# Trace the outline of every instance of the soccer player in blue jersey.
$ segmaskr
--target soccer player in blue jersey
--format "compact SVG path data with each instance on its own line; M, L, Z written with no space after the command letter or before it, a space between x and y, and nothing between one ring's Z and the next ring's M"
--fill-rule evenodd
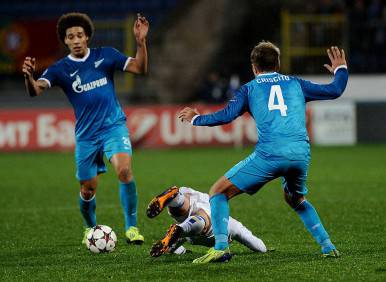
M75 154L77 171L76 176L80 183L80 193L79 204L85 227L84 237L82 242L85 243L85 236L90 229L97 224L95 215L96 203L95 197L99 174L106 172L106 167L103 160L104 155L110 161L119 179L120 195L125 221L125 235L128 243L142 244L144 240L137 227L137 195L136 186L133 176L131 161L132 149L126 124L126 118L117 99L114 88L114 72L117 70L137 74L145 74L147 70L147 52L146 39L149 27L148 21L139 14L134 24L133 30L137 45L136 58L128 57L112 47L87 48L94 33L94 26L91 20L86 14L78 13L69 13L61 16L57 24L57 34L62 43L68 47L70 54L49 67L38 80L34 80L35 58L26 57L22 69L25 79L26 88L30 96L39 96L47 89L54 86L59 86L63 90L74 109L76 119L75 134L76 139Z
M182 110L179 115L182 120L190 122L196 126L216 126L228 123L248 111L255 120L258 134L258 140L253 153L233 167L212 186L210 190L211 215L213 230L215 237L215 246L209 250L207 254L193 261L193 263L224 262L232 258L228 246L228 229L229 211L228 200L242 193L254 194L268 182L281 176L285 200L293 208L315 240L321 247L322 257L339 257L339 253L331 241L314 207L305 197L307 192L306 183L307 172L310 159L310 146L306 128L306 101L336 99L344 92L348 79L348 74L344 51L334 46L326 51L332 65L323 65L336 76L330 84L317 84L298 78L278 73L280 66L280 50L270 42L261 42L252 50L251 57L252 68L255 78L240 88L224 109L208 115L201 115L195 110L188 107Z

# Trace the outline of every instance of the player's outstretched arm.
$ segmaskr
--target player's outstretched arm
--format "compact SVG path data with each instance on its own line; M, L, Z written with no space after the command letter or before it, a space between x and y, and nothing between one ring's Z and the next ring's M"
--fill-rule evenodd
M327 54L330 60L330 64L324 64L324 67L335 76L333 81L329 84L318 84L308 81L300 79L299 80L306 99L306 101L319 100L336 99L342 95L346 87L348 79L347 62L346 63L345 53L343 49L339 50L339 47L333 46L327 50Z
M126 68L125 71L138 74L146 74L148 67L148 59L146 42L146 38L148 33L149 27L149 23L144 16L137 14L137 18L134 24L133 30L137 45L137 49L135 58L131 59Z
M236 91L234 96L228 103L224 108L214 113L205 115L200 115L194 108L194 110L188 107L185 108L180 112L178 117L183 121L189 122L196 126L216 126L225 124L229 123L241 115L247 110L248 106L247 98L248 92L247 88L245 85Z
M42 94L45 89L49 88L48 82L41 80L36 81L33 77L34 72L36 67L36 62L35 58L27 57L26 57L23 64L22 69L24 76L26 89L28 93L31 97L37 96Z

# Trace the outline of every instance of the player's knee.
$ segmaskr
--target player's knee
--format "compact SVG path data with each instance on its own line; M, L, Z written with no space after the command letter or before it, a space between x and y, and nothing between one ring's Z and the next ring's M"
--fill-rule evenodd
M230 199L237 195L242 193L243 192L239 189L232 183L226 178L223 176L212 186L209 192L209 196L212 197L218 194L222 194L226 196L227 199Z
M118 169L118 176L119 180L123 183L127 183L133 180L133 175L131 171L128 167L122 167Z
M221 178L214 183L210 189L209 194L211 197L217 194L224 194L225 189L226 187L225 182L222 176Z
M81 183L81 186L80 191L81 195L84 200L89 200L95 195L96 191L96 186L94 183L85 181L87 182L85 182Z
M225 194L223 195L227 196L227 191L220 186L215 184L214 184L209 191L209 193L208 193L210 197L214 196L218 194Z
M291 194L287 192L284 192L284 198L288 205L295 209L305 200L304 196L299 194Z
M210 189L208 195L209 193L210 198L211 197L217 194L222 193L217 189L216 185L213 185Z

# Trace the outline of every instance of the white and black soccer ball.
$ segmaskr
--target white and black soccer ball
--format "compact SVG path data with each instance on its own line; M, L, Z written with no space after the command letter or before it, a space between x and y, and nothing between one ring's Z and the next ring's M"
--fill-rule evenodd
M88 232L87 237L86 245L89 250L93 253L97 253L112 252L115 248L117 241L117 237L114 231L109 226L103 225L97 225L94 227Z

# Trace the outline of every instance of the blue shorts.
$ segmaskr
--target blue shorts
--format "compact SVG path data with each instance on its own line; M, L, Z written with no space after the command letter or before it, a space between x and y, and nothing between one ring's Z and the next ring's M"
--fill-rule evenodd
M104 154L109 161L112 156L118 153L126 153L131 156L132 154L132 148L127 127L123 124L103 133L94 140L90 141L77 141L75 148L75 158L77 170L76 173L77 180L88 180L99 174L108 171L103 160Z
M287 193L305 195L307 194L306 181L309 162L308 160L298 160L276 159L272 160L266 159L260 156L255 152L253 153L230 169L224 176L231 181L237 188L249 194L254 194L268 182L279 177L282 177L282 182L283 188Z

